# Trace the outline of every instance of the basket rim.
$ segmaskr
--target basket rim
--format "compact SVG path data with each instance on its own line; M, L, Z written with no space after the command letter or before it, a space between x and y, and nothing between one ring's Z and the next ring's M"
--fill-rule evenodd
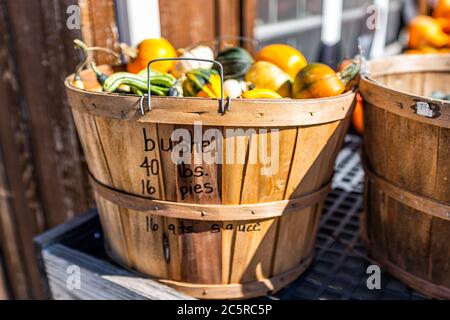
M354 95L355 91L347 91L339 95L331 97L307 99L295 99L291 98L273 99L263 98L253 99L233 98L230 100L234 103L244 102L255 103L263 101L272 104L310 104L316 102L333 102L340 98L348 97L349 96ZM140 98L140 96L133 94L128 94L112 93L92 91L87 90L78 88L72 85L71 81L75 75L73 73L66 77L64 81L66 88L89 95L93 95L113 97L120 98L127 97L131 97ZM160 96L152 96L152 100L156 99L179 100L192 100L211 101L217 104L218 99L213 98L197 97L182 97Z
M369 73L362 74L359 88L363 99L368 102L370 107L374 107L381 108L389 112L420 122L432 125L446 128L450 128L450 101L448 101L393 88L376 80L374 77L388 75L403 74L423 72L446 72L450 73L450 54L432 54L422 55L399 55L383 58L374 59L368 62ZM430 117L418 114L416 108L418 102L423 102L428 104L433 110L433 116ZM384 72L378 71L372 74L373 68L378 68ZM410 70L403 69L412 65Z
M196 121L200 121L206 125L218 126L267 127L280 127L313 125L342 120L348 117L352 111L356 95L356 91L349 91L334 97L314 99L231 99L231 110L223 114L218 112L220 99L196 97L166 97L152 96L152 111L142 115L140 111L140 96L90 91L74 87L71 82L75 74L71 74L64 80L70 107L79 111L88 113L92 115L119 119L153 123L192 125ZM83 72L93 72L85 69Z
M372 76L378 76L419 72L433 71L440 72L450 72L450 54L438 53L436 54L401 54L373 59L367 62L368 73L362 76L373 80ZM402 69L407 67L410 69ZM375 69L379 67L379 70Z

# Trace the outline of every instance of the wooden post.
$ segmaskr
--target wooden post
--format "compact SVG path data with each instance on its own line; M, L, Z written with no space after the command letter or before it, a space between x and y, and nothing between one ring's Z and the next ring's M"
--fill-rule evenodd
M77 0L81 10L82 27L81 31L83 40L89 45L106 47L117 51L119 42L116 24L116 17L114 4L114 0L104 0L100 1L92 0ZM95 57L98 64L112 63L115 61L113 57L106 53L97 53Z
M3 262L1 259L1 255L0 257L0 300L5 300L9 299L9 295L7 286L6 281L6 276L4 272Z
M254 30L255 22L257 11L257 0L241 0L241 32L242 36L252 38L254 34ZM253 46L249 43L243 43L244 47L250 51L254 50Z
M193 0L188 2L180 0L159 0L160 16L162 36L168 39L176 48L188 46L199 41L212 41L216 38L222 36L252 36L253 23L255 6L255 0L217 0L211 1Z
M188 2L181 0L159 0L161 28L162 36L169 40L176 48L186 47L198 41L208 41L213 40L215 36L214 17L214 1L192 0Z
M48 228L59 224L94 205L86 173L83 155L80 148L71 113L65 97L63 80L66 75L72 72L79 59L72 43L73 39L85 36L90 44L115 47L114 1L56 0L29 1L25 0L0 0L0 96L0 147L4 175L0 182L0 186L6 196L1 198L0 225L5 262L13 297L23 299L45 297L38 271L32 243L33 237ZM69 30L66 24L68 5L79 5L82 9L82 18L88 17L90 24L82 24L82 30ZM100 62L108 62L109 56L99 56Z
M34 256L31 243L33 235L43 231L43 213L37 193L35 168L32 158L30 146L30 135L28 130L28 121L25 100L20 96L21 86L18 78L16 62L12 53L12 34L8 4L5 0L1 0L0 21L0 46L1 50L0 59L0 72L1 76L0 94L2 98L0 102L0 111L2 115L8 115L0 117L0 151L1 155L0 174L0 185L2 190L0 220L2 243L5 258L6 268L11 271L10 278L14 297L25 299L35 296L41 296L37 270L32 267L34 263Z

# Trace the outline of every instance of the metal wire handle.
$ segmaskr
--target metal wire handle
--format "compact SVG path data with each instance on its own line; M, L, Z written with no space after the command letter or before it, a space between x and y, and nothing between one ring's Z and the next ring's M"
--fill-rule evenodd
M142 96L140 101L141 113L144 114L143 99L147 96L148 100L147 105L148 111L151 111L151 92L150 65L155 62L164 61L193 61L208 62L217 65L219 68L219 72L221 83L221 94L219 102L219 112L223 114L227 111L230 111L230 105L231 101L228 96L226 106L226 111L225 109L224 88L224 84L223 67L221 63L217 61L205 59L195 58L186 58L182 57L180 58L163 58L151 60L147 65L147 73L148 91L146 95Z

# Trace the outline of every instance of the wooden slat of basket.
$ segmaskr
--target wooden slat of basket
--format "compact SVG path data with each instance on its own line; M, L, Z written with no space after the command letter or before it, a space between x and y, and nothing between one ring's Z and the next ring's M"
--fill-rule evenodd
M95 117L89 114L72 109L72 113L77 127L78 136L82 143L83 151L86 158L90 160L88 163L89 171L97 177L99 181L105 184L112 184L112 180L103 148L100 139Z
M365 170L366 175L370 182L380 189L390 197L399 201L418 211L427 212L427 214L435 216L445 220L450 220L450 205L445 204L419 194L414 193L401 188L383 178L378 176L366 167Z
M161 150L159 155L160 173L160 177L162 177L162 186L164 189L164 200L169 201L177 201L177 186L175 178L178 173L177 165L172 162L170 151L163 151L164 150L170 150L171 135L176 126L169 124L157 124L157 142ZM165 258L162 264L162 268L166 269L166 274L165 278L177 280L182 280L181 257L180 255L182 250L178 236L171 232L165 233L167 245L170 249L170 254L168 262ZM160 222L160 226L163 230L167 230L171 224L177 229L179 226L178 219L167 217L161 217L159 220L158 217L153 215L156 223ZM161 260L165 255L163 243L164 239L160 235L156 242L161 251L157 253L158 257L157 259ZM148 239L149 241L142 241L143 237L141 237L141 242L147 247L152 245L152 240ZM152 274L152 266L149 266L147 274ZM153 263L149 258L149 264ZM141 214L139 211L137 214Z
M449 259L450 255L450 247L448 244L448 239L450 239L450 220L445 220L434 217L432 219L430 238L431 236L429 253L430 252L429 268L430 268L428 276L431 282L441 284L446 287L450 288L450 278L446 272L442 270L450 270L450 263ZM448 293L447 299L450 299L450 290L448 288Z
M450 295L450 290L445 282L449 280L447 276L444 280L444 285L436 285L436 282L432 282L417 276L410 272L405 271L405 269L393 263L391 259L386 255L386 251L382 248L379 247L377 243L373 243L371 239L368 237L367 222L367 214L362 214L360 221L360 232L364 245L368 248L370 253L373 257L379 263L395 277L399 279L403 282L421 292L431 297L439 299L449 299Z
M198 284L165 280L160 280L161 282L179 290L180 291L193 297L205 299L231 299L252 298L274 293L296 279L299 275L303 273L310 264L312 260L312 256L309 256L300 264L282 273L276 275L270 278L262 278L255 281L243 283L232 283L223 285L205 284Z
M181 275L183 281L197 283L211 283L220 284L222 281L221 269L222 265L222 239L220 233L211 233L211 223L195 220L190 220L186 219L178 222L192 227L195 231L191 233L179 234L178 239L180 247L197 258L193 259L189 256L185 255L180 256L180 262L182 266ZM207 163L195 164L197 154L201 157L201 152L203 145L201 141L200 145L194 144L191 156L191 164L178 165L178 170L176 178L172 177L171 179L177 182L177 203L188 203L217 205L221 203L220 165ZM182 167L195 173L197 169L201 168L202 176L184 177L181 176ZM192 187L192 193L187 196L180 193L180 187L183 187ZM194 127L190 126L180 126L178 125L174 128L185 129L191 133L191 137L194 137ZM212 188L212 192L207 193L205 187L206 183ZM208 128L204 126L201 130L201 137ZM202 189L197 194L196 189L197 185ZM218 222L220 228L220 222Z
M449 171L450 173L450 148L447 146L450 146L450 129L440 128L439 133L438 142L439 140L438 148L439 152L437 158L437 168L435 180L435 186L434 193L436 198L442 200L446 199L450 199L450 190L449 186L450 182ZM447 201L448 204L450 201Z

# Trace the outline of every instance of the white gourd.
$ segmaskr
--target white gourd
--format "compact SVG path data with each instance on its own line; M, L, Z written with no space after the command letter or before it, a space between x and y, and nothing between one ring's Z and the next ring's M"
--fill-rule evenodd
M249 84L244 81L240 81L233 79L229 79L224 82L224 91L225 97L236 98L240 97L242 93L246 92L248 89L248 85Z
M184 61L177 61L173 70L172 69L172 73L175 77L180 78L187 72L193 69L200 68L210 69L213 65L212 63L199 61L192 61L186 60ZM198 46L190 50L183 51L180 57L189 58L197 58L201 59L214 60L214 54L211 48L207 46Z

